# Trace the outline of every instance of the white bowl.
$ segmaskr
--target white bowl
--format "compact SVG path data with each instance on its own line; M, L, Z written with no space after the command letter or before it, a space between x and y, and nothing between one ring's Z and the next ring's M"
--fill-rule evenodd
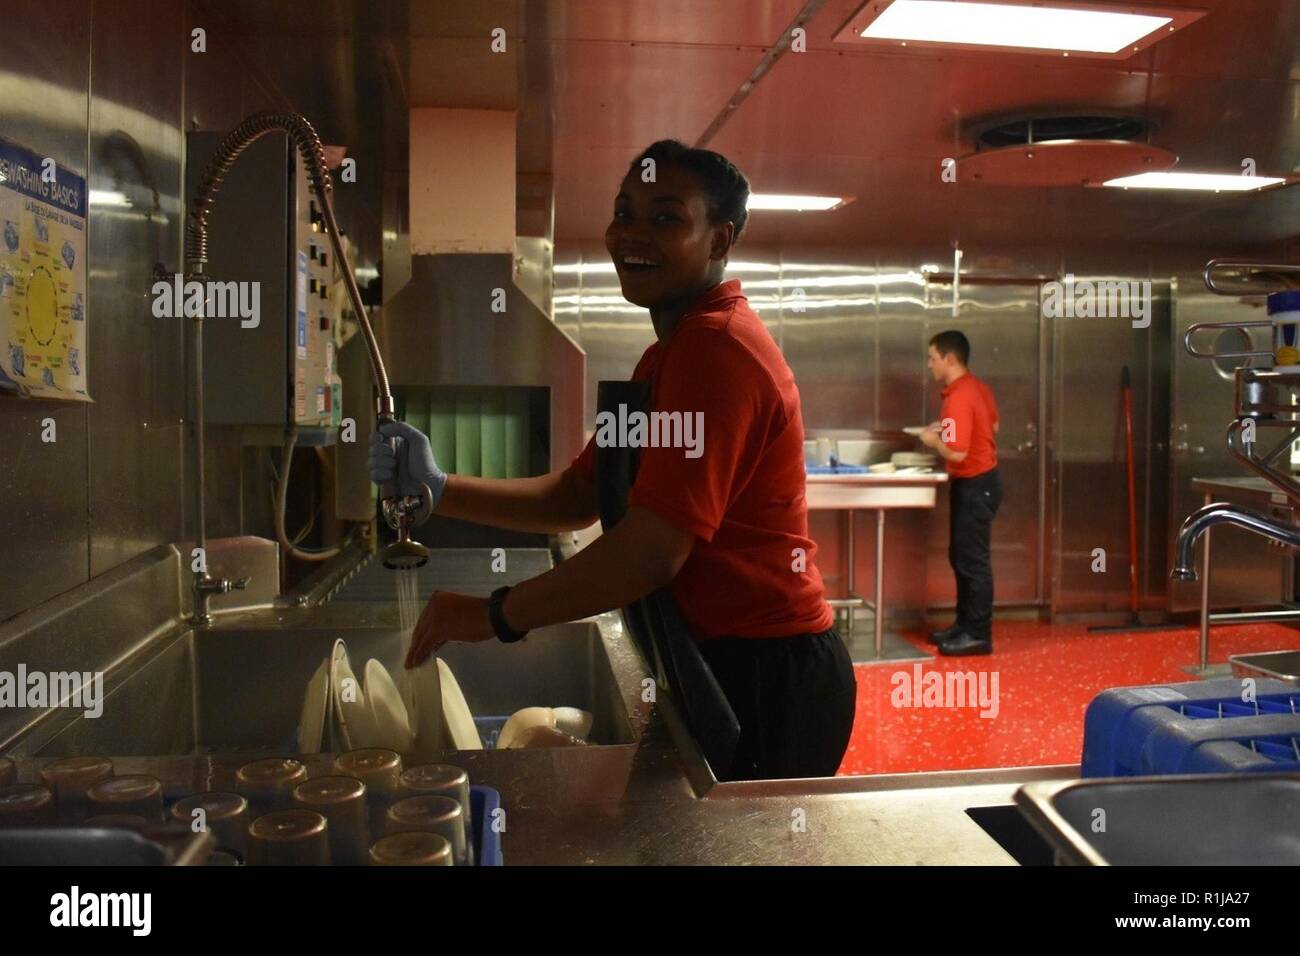
M523 738L536 727L555 729L557 723L554 709L547 707L528 707L517 711L509 717L499 734L496 746L500 751L522 745Z
M593 724L593 715L587 711L571 707L553 707L556 723L556 727L565 733L584 741L588 738Z

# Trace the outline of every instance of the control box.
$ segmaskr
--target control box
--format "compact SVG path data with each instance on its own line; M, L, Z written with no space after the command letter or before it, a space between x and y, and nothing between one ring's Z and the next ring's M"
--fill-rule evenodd
M215 424L317 428L337 426L341 418L341 388L337 368L330 292L335 276L334 252L302 158L285 135L267 134L245 149L222 181L209 214L208 257L204 282L222 286L221 294L208 298L241 303L238 315L205 313L203 352L206 421ZM193 131L186 136L187 197L192 197L200 176L225 134Z

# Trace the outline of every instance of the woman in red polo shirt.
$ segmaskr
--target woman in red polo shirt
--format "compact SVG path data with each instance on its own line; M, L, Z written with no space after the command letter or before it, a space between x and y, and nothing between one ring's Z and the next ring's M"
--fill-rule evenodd
M749 186L743 175L721 155L663 140L636 157L617 194L606 240L626 300L649 310L656 334L633 373L633 381L649 382L649 409L674 422L673 441L642 447L624 518L584 549L546 573L496 593L491 600L436 591L417 624L407 665L416 665L447 641L511 640L535 628L625 607L666 585L741 726L730 777L748 779L834 775L847 746L854 716L855 682L851 661L835 630L808 534L800 400L794 378L778 347L744 297L738 280L723 279L727 258L745 225ZM404 423L387 424L371 444L371 479L396 482L404 493L427 483L439 514L510 529L552 533L585 528L597 520L596 444L627 437L608 420L568 469L528 479L487 479L441 473L424 436ZM382 438L402 438L395 455Z

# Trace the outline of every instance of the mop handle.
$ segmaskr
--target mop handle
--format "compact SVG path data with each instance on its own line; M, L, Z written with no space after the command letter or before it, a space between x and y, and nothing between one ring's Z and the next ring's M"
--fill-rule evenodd
M1125 429L1129 550L1130 602L1132 613L1137 616L1139 608L1136 496L1134 457L1133 415L1131 378L1128 366L1123 366L1121 381Z

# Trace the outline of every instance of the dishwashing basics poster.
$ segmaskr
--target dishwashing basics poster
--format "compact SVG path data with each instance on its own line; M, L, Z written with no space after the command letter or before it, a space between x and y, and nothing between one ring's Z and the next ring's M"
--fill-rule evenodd
M0 389L32 397L90 401L86 388L86 360L85 267L87 198L84 179L47 159L0 138Z

